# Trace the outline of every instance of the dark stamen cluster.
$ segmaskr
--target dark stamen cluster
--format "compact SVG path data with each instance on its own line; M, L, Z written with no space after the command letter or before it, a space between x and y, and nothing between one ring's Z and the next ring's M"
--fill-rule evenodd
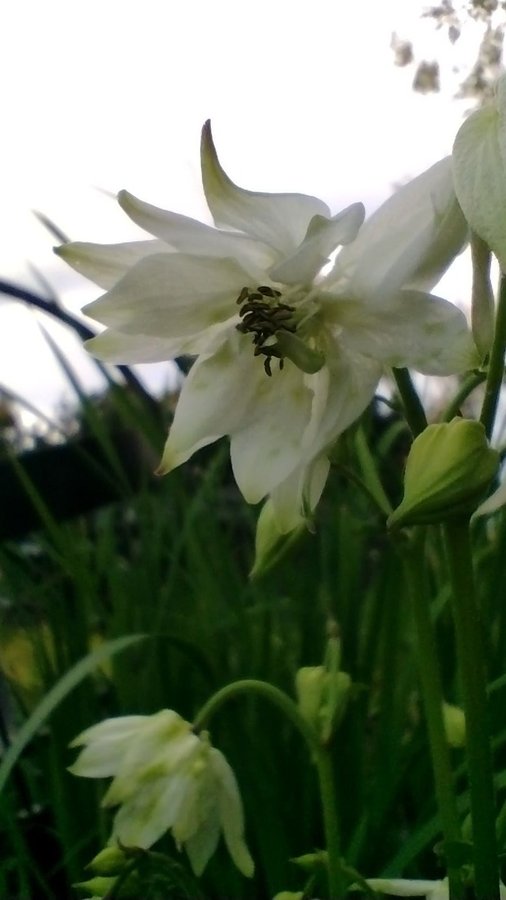
M264 355L264 369L268 376L272 376L271 363L272 358L279 358L279 368L283 369L284 361L283 354L275 342L265 343L275 337L277 331L283 330L294 333L296 329L293 319L295 308L279 301L282 292L268 286L260 286L253 292L247 287L243 287L236 303L241 306L240 315L243 321L236 327L242 334L253 334L254 356Z

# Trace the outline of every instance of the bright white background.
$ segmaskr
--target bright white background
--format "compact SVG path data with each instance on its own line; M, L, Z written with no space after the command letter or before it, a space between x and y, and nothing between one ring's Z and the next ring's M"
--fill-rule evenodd
M200 128L205 118L212 118L216 144L226 170L236 182L251 189L302 191L323 197L334 210L359 199L371 210L392 191L395 184L414 175L448 153L466 106L451 99L458 80L451 68L460 61L471 65L477 36L464 36L452 50L445 35L419 16L424 6L419 0L246 0L18 0L3 4L0 12L1 56L0 276L31 288L37 285L31 266L41 272L74 311L100 291L69 271L51 252L53 241L30 211L40 209L74 239L98 241L132 240L139 234L108 194L124 188L155 204L201 218L209 218L201 195L198 157ZM68 388L40 335L36 316L20 304L0 297L0 382L46 410L68 396ZM438 57L443 64L443 92L424 97L411 91L414 68L396 69L390 45L392 31L415 40L417 57ZM96 385L94 369L74 338L48 323L89 387ZM166 382L168 367L141 367L148 384L160 386Z

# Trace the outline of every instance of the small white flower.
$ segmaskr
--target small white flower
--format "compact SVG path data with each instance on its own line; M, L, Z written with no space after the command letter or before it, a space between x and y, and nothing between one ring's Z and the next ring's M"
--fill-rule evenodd
M156 239L109 246L77 243L60 247L58 253L74 267L108 290L85 311L108 328L87 346L104 361L129 363L162 360L185 353L198 357L182 390L159 470L165 474L188 459L196 450L228 434L235 479L247 502L255 503L269 495L277 530L286 534L316 507L329 473L328 449L369 403L385 366L411 366L427 374L448 374L464 370L474 363L471 340L463 314L448 302L424 293L435 283L467 239L467 228L453 191L450 160L443 160L392 196L361 229L365 207L357 202L333 217L324 202L307 195L257 193L241 189L230 180L219 163L208 123L202 136L202 174L204 191L217 228L148 205L123 190L118 199L125 212ZM322 278L321 271L335 250L345 244L331 273Z
M380 893L395 896L405 897L420 896L424 897L428 900L450 900L448 879L440 880L381 879L379 879L367 879L367 884L374 890ZM500 896L501 900L506 900L506 888L501 883L500 888Z
M374 890L380 893L402 897L421 896L426 898L426 900L449 900L449 888L447 879L441 880L421 880L399 879L367 879L367 884Z
M200 875L216 849L222 830L227 847L236 866L248 877L253 874L253 862L245 843L242 804L234 773L222 753L211 746L206 734L198 736L192 732L191 725L172 710L163 710L151 716L129 716L109 719L84 731L70 746L85 746L69 771L85 777L114 777L103 801L104 807L120 805L114 821L111 843L118 841L125 846L150 847L170 828L178 848L185 847L195 874Z

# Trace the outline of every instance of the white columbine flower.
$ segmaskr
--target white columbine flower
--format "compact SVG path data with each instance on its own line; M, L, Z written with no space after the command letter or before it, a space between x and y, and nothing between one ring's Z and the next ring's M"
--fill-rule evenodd
M191 725L172 710L163 710L151 716L134 715L109 719L84 731L70 746L85 746L69 771L85 777L114 777L103 801L103 807L120 806L114 821L111 843L118 841L125 846L151 847L169 828L178 847L184 846L196 875L200 875L216 849L222 830L227 847L234 862L243 874L249 877L253 874L253 862L245 843L242 804L234 773L222 753L211 746L206 734L198 736L191 731Z
M393 896L408 897L419 896L424 897L428 900L450 900L448 879L440 880L421 880L399 879L380 879L367 879L367 884L374 890L378 892ZM506 888L500 884L500 896L501 900L506 900Z
M182 390L159 470L163 474L184 462L198 449L228 434L234 476L247 502L255 503L269 495L277 530L287 533L315 508L330 469L326 452L370 402L385 366L410 366L427 374L448 374L465 370L476 362L464 316L451 303L424 293L433 286L467 239L467 228L453 191L450 161L444 159L393 195L361 229L365 208L356 202L333 217L324 202L308 195L256 193L238 188L221 168L207 123L202 136L202 173L204 192L217 228L156 208L122 191L117 199L127 214L156 239L109 246L77 243L61 247L57 252L75 268L107 290L105 294L85 308L87 313L108 328L87 346L103 360L127 363L158 361L186 353L197 357ZM336 249L345 244L331 273L322 278L322 269Z

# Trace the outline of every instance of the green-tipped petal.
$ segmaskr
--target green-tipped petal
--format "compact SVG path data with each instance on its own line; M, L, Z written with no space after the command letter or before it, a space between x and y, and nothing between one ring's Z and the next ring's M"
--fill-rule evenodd
M318 199L307 195L292 193L275 194L245 190L234 184L221 167L213 142L209 120L202 130L201 155L202 177L205 195L216 225L220 227L237 229L268 244L284 256L292 254L302 241L313 216L318 215L328 218L330 213L326 204Z

